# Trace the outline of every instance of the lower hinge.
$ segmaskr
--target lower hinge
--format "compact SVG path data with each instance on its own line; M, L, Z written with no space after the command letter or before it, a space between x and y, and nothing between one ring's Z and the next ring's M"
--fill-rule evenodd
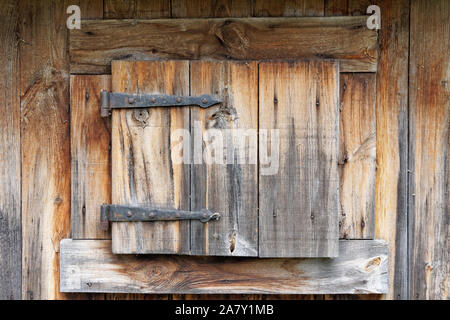
M163 221L186 220L198 220L204 223L213 220L220 220L220 213L213 213L207 209L202 209L198 211L189 211L170 209L166 209L147 207L139 207L123 205L117 205L103 204L101 207L101 224L103 229L107 230L109 226L109 222L140 222Z
M221 101L209 95L195 96L182 96L172 95L150 94L132 94L101 91L100 97L101 99L101 117L108 117L111 113L111 109L132 108L170 107L196 105L203 108L207 108L216 104L221 103Z

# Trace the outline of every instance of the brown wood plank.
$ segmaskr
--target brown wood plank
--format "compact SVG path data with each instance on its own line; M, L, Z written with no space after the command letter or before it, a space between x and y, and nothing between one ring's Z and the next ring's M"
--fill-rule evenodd
M153 59L192 59L209 58L246 60L267 59L331 58L340 60L341 72L375 72L377 63L377 32L366 27L367 17L325 17L286 18L177 19L132 21L126 20L84 21L82 30L72 30L70 36L71 73L109 73L111 60L132 59L140 60Z
M18 54L19 48L16 33L16 29L18 21L18 13L16 1L1 1L0 8L0 41L1 45L0 52L0 67L2 71L0 78L0 183L0 239L0 300L15 299L21 299L21 215L20 211L21 193L20 187L21 175L21 165L20 159L21 155L20 136L20 98L19 65Z
M257 17L295 17L318 16L324 16L324 1L318 0L280 0L276 1L258 0L253 0L253 15Z
M214 17L218 18L227 17L247 17L252 15L252 0L179 0L172 0L172 18L210 18Z
M104 203L111 203L111 179L110 175L111 165L110 153L111 133L110 135L111 125L109 118L101 118L100 113L100 90L111 90L111 77L106 75L96 76L72 76L70 84L71 112L71 159L72 163L71 180L71 215L72 239L110 239L110 234L101 228L99 216L100 206Z
M68 31L65 26L67 17L66 9L73 1L20 1L19 6L21 19L17 30L21 40L20 56L20 78L22 118L22 130L21 149L27 151L22 153L22 266L22 299L62 299L67 296L59 292L59 240L70 236L70 147L69 94ZM102 12L92 13L85 12L86 16L102 18Z
M376 107L377 129L377 160L375 224L375 236L386 240L390 247L390 291L386 298L394 299L406 299L408 282L407 275L408 270L407 253L407 198L408 118L408 50L409 28L409 1L384 1L373 1L380 6L382 14L381 16L379 68L377 74L377 103Z
M191 210L206 208L221 214L220 220L205 224L198 221L191 221L191 254L205 255L258 256L258 223L257 150L258 106L258 64L254 62L221 62L193 61L190 66L191 94L195 96L208 94L222 98L222 104L207 109L191 108L191 138L193 145L191 172ZM206 145L202 152L202 143ZM213 141L220 142L214 145ZM218 147L212 152L214 146ZM200 148L195 148L196 143Z
M260 161L259 176L259 256L264 257L338 257L338 232L339 180L337 167L339 120L339 74L338 63L333 61L322 62L305 61L295 62L259 63L259 117L260 121L259 156ZM264 130L269 138L263 139ZM270 155L270 161L265 160ZM270 165L263 164L269 161Z
M339 151L340 195L340 216L339 220L340 230L340 238L349 239L374 239L375 227L375 188L376 166L376 128L375 105L376 75L368 74L341 74L340 85L340 146Z
M411 1L410 58L410 89L409 93L410 109L410 139L409 168L411 172L409 200L410 206L409 222L410 240L409 244L410 278L410 299L449 299L449 265L450 261L449 250L449 179L450 175L449 148L450 92L449 88L450 76L450 60L448 54L450 46L450 1L419 1Z
M167 18L171 16L170 9L170 1L166 0L129 0L125 1L121 0L104 0L104 19L144 19Z
M179 128L189 130L189 108L174 108L162 107L160 108L129 110L113 110L112 119L112 204L143 205L186 210L190 210L189 165L176 163L172 160L175 155L171 147L175 142L172 133ZM149 61L140 62L114 61L112 68L112 91L117 92L170 94L189 95L189 63L185 61L169 61L165 62ZM189 253L190 246L189 235L189 221L177 221L122 223L112 223L113 253Z
M151 255L137 257L133 255L120 256L111 254L111 240L76 240L66 239L61 242L61 292L122 292L145 293L232 293L236 294L243 293L301 294L322 293L387 293L387 275L388 263L386 242L378 240L340 240L340 257L333 259L275 259L167 256Z

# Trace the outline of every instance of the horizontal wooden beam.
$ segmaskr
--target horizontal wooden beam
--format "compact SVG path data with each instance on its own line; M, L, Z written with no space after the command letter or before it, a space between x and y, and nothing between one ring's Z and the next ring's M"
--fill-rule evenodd
M115 255L111 253L111 240L76 240L66 239L61 241L60 262L61 273L60 290L64 292L178 293L183 294L218 293L248 294L253 293L278 294L359 294L366 293L379 294L388 292L388 246L383 240L340 240L339 257L331 259L281 259L231 258L148 255Z
M122 20L86 20L82 22L82 29L70 31L70 52L71 74L94 74L109 73L111 60L188 59L200 59L204 58L248 60L283 59L314 59L323 58L340 60L340 71L345 72L375 72L377 68L377 32L366 27L367 16L343 17L266 18L191 19Z

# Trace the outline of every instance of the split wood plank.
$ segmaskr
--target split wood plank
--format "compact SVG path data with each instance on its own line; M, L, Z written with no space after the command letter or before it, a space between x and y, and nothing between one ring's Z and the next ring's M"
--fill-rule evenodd
M409 92L410 112L410 136L409 168L411 172L409 188L409 227L410 295L410 299L437 299L448 300L450 296L449 291L450 256L449 252L449 207L450 201L449 192L450 168L449 151L450 142L449 135L450 107L450 61L448 53L450 46L450 2L445 0L429 1L411 1L410 64L410 88Z
M245 60L266 59L295 59L304 58L313 59L322 58L339 59L341 63L341 71L356 72L375 72L377 63L377 32L366 27L367 16L360 17L316 17L294 18L252 18L139 20L96 20L84 21L82 30L71 30L70 35L70 56L72 73L109 73L111 60L192 59L208 58Z
M170 8L170 1L166 0L129 0L125 1L121 0L104 0L104 19L144 19L167 18L171 17Z
M189 165L174 162L171 146L175 143L172 133L178 129L185 129L189 131L189 108L175 108L161 107L159 108L127 110L113 110L112 115L112 203L117 204L144 206L190 210L190 178ZM114 61L112 67L112 88L113 92L183 95L189 95L189 62L180 60L163 62L153 61L136 62L126 61ZM190 221L173 221L122 223L112 223L113 253L165 253L188 254L190 249Z
M226 62L192 61L190 67L191 95L197 96L208 94L220 98L224 103L207 109L191 107L191 137L193 162L191 166L191 210L206 208L221 214L220 220L204 224L199 221L191 221L191 253L195 255L250 256L258 256L258 177L257 173L258 125L258 62ZM204 142L207 146L202 150Z
M229 17L247 17L252 15L252 0L172 0L171 4L172 18L209 18L216 17L214 18Z
M110 119L100 117L100 94L101 90L111 91L111 77L107 75L89 76L76 75L71 77L70 85L71 111L71 159L72 163L71 178L71 211L72 239L110 239L110 234L101 228L99 216L100 206L104 203L111 203L111 161L110 157L111 129Z
M340 80L340 137L339 160L340 188L340 213L339 218L340 238L347 239L374 239L375 227L375 188L376 166L376 126L375 107L376 99L375 95L376 85L376 75L369 73L350 74L342 73Z
M281 294L344 293L387 293L388 248L383 240L339 240L340 257L333 259L274 259L207 257L170 256L150 255L146 256L122 255L111 254L111 240L76 240L66 239L61 242L61 292L121 292L144 293L189 293L193 294L210 293L247 293Z
M21 295L21 208L21 182L20 110L20 98L19 63L18 55L19 49L16 33L19 15L16 1L7 0L0 3L0 41L1 45L0 52L0 67L2 71L0 79L0 201L0 300L21 300Z
M259 118L260 122L259 155L260 162L259 177L259 257L338 257L338 239L339 181L337 165L339 128L339 74L338 63L334 61L297 61L295 62L262 62L259 66ZM270 165L266 164L266 158L272 159Z
M22 128L21 141L22 157L22 291L22 299L63 299L67 296L59 292L59 242L70 235L70 170L71 166L70 157L69 78L68 31L65 25L68 17L66 10L74 1L37 1L25 0L19 2L20 19L17 32L21 40L21 47L19 51L20 67L21 106L22 112L21 124ZM103 17L101 0L80 0L75 2L82 8L86 8L82 15L93 17ZM87 6L86 1L92 2Z
M324 16L324 1L312 0L280 0L276 1L258 0L253 0L253 16L258 17L297 17L320 16Z

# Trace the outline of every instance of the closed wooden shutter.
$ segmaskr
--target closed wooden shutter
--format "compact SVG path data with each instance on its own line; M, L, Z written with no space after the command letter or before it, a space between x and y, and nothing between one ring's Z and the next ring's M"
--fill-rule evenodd
M112 223L112 244L114 253L142 253L276 257L335 257L338 253L338 177L337 168L339 113L338 103L339 73L337 62L330 61L260 62L202 61L113 61L112 66L112 88L113 92L201 96L207 94L220 98L223 103L204 109L195 106L112 110L112 203L120 204L191 210L207 208L222 215L220 220L203 223L198 221L118 222ZM180 129L188 133L189 140L179 138ZM185 147L181 153L185 163L175 161L180 155L180 147ZM208 148L212 145L216 147L213 152Z

